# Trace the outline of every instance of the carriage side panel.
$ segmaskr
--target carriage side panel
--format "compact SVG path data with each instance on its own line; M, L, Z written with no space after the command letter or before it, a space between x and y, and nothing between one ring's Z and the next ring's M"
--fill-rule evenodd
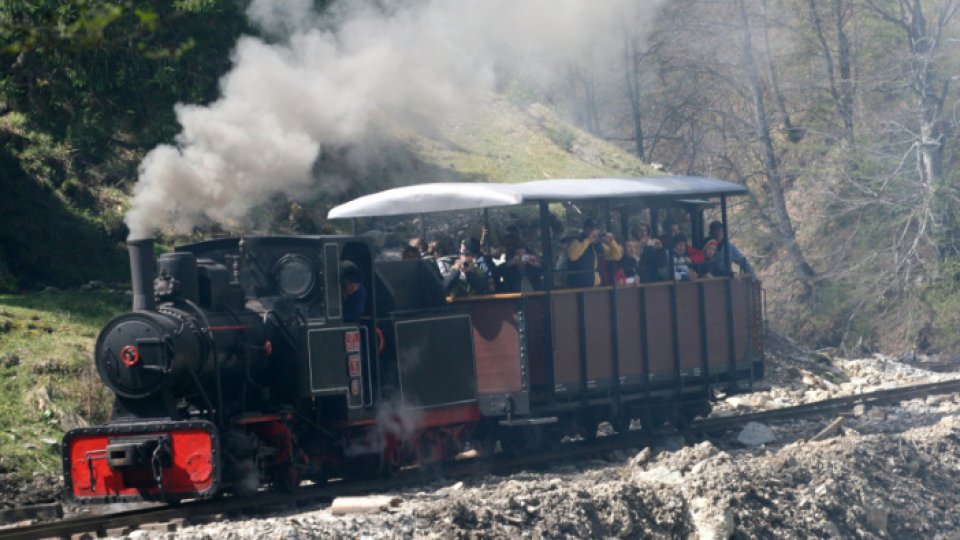
M647 319L650 357L650 373L653 381L665 381L673 378L673 355L670 289L666 286L648 286L646 290L646 315Z

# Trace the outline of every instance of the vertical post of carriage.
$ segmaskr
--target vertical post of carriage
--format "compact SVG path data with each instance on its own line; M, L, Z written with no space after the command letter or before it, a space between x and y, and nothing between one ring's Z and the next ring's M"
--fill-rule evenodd
M708 400L712 398L709 356L707 321L707 315L705 295L705 285L702 281L697 283L698 296L699 326L701 349L701 368L704 385L704 392Z
M490 208L483 208L483 226L488 232L487 240L488 244L484 247L489 249L489 243L491 239L492 234L490 230Z
M641 366L642 382L644 397L644 401L647 405L645 411L644 426L649 425L649 420L651 420L651 409L650 409L651 397L650 351L647 312L647 290L646 286L639 287L640 335L642 344L641 355Z
M585 312L585 302L584 291L576 292L579 353L579 370L580 376L579 387L581 403L581 413L586 415L588 406L588 378L589 374Z
M554 283L554 261L552 247L552 236L551 232L549 206L547 201L539 201L539 210L541 245L541 251L545 265L546 293L544 311L544 337L545 342L544 351L545 377L547 389L547 401L551 406L555 401L555 379L553 329L553 306L552 291Z
M736 366L737 362L736 355L734 321L733 307L732 268L730 260L730 247L731 243L729 238L726 196L721 196L721 220L724 239L726 245L724 249L724 268L729 268L731 272L731 276L725 276L726 315L727 319L728 363L728 388L732 390L737 388L736 371Z
M616 274L610 267L606 268L610 280L609 299L611 354L612 389L614 404L614 415L620 415L622 406L621 399L620 364L617 315ZM612 218L610 200L605 201L606 225L606 229L608 232L612 230ZM621 221L623 221L623 213L621 213Z
M679 404L683 388L681 364L679 307L678 296L678 283L675 279L670 286L671 320L671 331L673 355L674 399L674 405ZM676 274L671 267L671 273Z
M421 212L420 217L420 238L426 240L427 235L426 218L426 214Z

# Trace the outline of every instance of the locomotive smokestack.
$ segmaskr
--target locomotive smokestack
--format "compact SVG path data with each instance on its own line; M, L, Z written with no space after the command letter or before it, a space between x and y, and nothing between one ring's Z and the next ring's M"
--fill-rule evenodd
M156 262L153 250L154 244L154 239L149 238L137 240L128 241L127 245L130 259L131 278L133 298L132 310L137 311L154 309L156 305L154 297L153 281L156 275Z

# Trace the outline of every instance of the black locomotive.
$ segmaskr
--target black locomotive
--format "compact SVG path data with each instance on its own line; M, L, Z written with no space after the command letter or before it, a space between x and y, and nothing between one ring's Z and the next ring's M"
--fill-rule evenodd
M637 417L648 427L706 412L715 386L731 389L762 375L762 311L760 287L753 281L728 278L627 287L602 287L491 295L455 300L446 297L436 264L428 260L375 262L369 242L357 236L276 236L219 239L182 246L155 259L152 240L129 242L134 309L110 321L98 337L94 361L102 380L117 395L112 419L106 425L69 431L62 448L66 493L75 501L174 500L210 496L227 490L246 496L269 484L291 489L307 478L318 480L355 474L389 473L404 465L448 460L467 449L527 451L570 434L593 435L599 421L609 420L622 431ZM518 195L498 185L458 184L497 194L489 200L501 205L537 201L547 222L547 201L574 198L564 185L545 186L536 182ZM683 189L658 193L662 204L685 204L702 225L702 204L678 199L692 195L722 197L742 188L714 180L696 179ZM341 277L347 267L355 270L367 295L360 320L344 320ZM412 196L422 211L449 210L453 199L434 186ZM632 179L623 193L604 191L603 198L586 190L578 196L635 201L642 179ZM474 193L457 208L483 207L484 194ZM423 192L439 198L436 208L425 208ZM550 229L545 226L544 256L550 256Z

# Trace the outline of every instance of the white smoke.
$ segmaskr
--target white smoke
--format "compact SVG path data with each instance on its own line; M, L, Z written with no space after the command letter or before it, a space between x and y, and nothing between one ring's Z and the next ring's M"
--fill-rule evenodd
M356 0L340 2L321 15L312 11L312 0L253 0L246 14L271 42L250 35L240 39L233 54L233 69L221 79L221 98L208 106L178 105L175 110L182 129L173 145L162 145L149 152L141 164L132 206L126 218L131 240L146 237L161 229L184 233L211 222L242 223L248 212L280 192L297 198L320 190L314 167L322 149L362 145L378 121L437 123L477 111L506 73L540 85L550 85L572 65L614 71L622 70L623 29L646 22L660 0L381 0L375 4Z

